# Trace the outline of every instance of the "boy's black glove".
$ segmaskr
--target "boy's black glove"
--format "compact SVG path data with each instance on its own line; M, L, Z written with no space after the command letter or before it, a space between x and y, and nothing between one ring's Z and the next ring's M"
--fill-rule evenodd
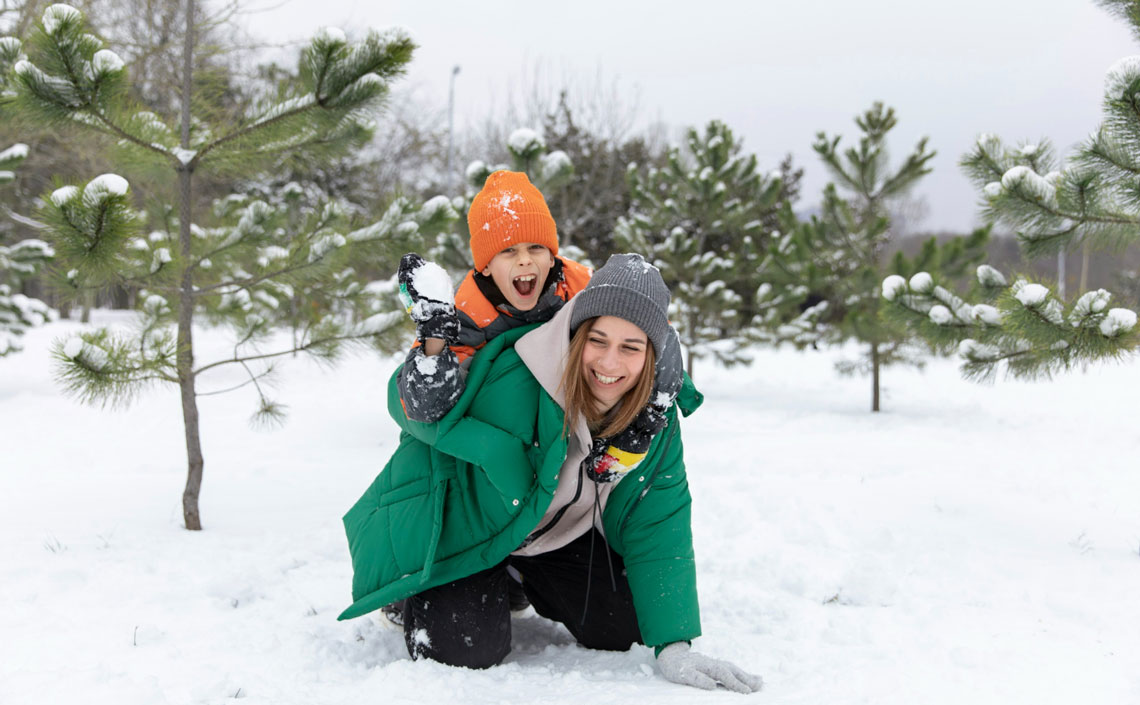
M400 296L406 310L417 325L417 336L420 342L430 338L443 339L449 346L458 343L460 326L455 307L451 281L445 270L414 253L407 253L401 259L398 271Z

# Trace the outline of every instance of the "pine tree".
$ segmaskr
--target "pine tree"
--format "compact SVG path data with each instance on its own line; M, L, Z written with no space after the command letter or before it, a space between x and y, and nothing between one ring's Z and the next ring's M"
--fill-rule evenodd
M665 168L650 168L643 176L635 166L628 171L633 202L629 214L619 220L614 235L619 249L644 253L660 271L671 292L680 339L687 350L687 370L692 377L694 360L709 356L729 365L751 361L745 347L755 339L754 327L763 317L765 291L760 291L770 261L768 248L772 233L764 228L764 218L780 207L781 179L760 173L755 155L743 155L741 143L724 123L712 120L703 131L688 129L685 152L676 147L669 149Z
M127 98L124 63L87 30L82 14L66 4L49 6L29 41L29 57L15 65L17 107L46 123L81 125L116 138L122 160L130 158L148 178L176 184L180 200L152 215L148 229L134 206L127 180L108 173L82 184L62 185L49 195L40 213L57 252L60 288L76 293L115 282L141 288L142 314L136 331L129 333L100 329L57 343L53 351L59 376L67 390L83 401L125 405L154 381L180 386L189 470L182 503L186 529L201 529L198 501L204 465L199 434L198 396L223 390L199 390L199 376L221 365L241 365L261 398L255 421L272 422L280 419L284 408L264 395L261 382L273 367L257 366L300 351L331 361L349 344L373 342L404 320L398 311L380 312L392 298L390 283L365 284L353 269L385 257L392 263L404 240L448 226L456 216L443 198L421 208L406 200L395 201L379 222L351 230L342 204L332 201L310 210L290 208L297 196L287 184L272 200L255 199L239 193L216 201L209 213L194 212L195 175L253 176L289 152L331 156L357 140L368 117L382 102L391 81L402 73L415 47L402 32L374 33L351 45L340 30L322 30L301 53L299 80L281 88L272 101L237 119L213 119L209 96L194 94L194 4L185 5L182 79L177 100L182 114L176 130ZM231 325L237 337L232 356L205 364L196 359L192 334L195 318ZM283 349L266 350L271 332L280 325L292 326L299 336Z
M57 313L43 302L20 293L22 282L33 275L55 254L48 244L38 239L26 239L7 246L0 244L0 357L21 350L20 339L28 329L54 319ZM0 103L10 99L7 78L12 67L19 57L19 42L6 38L0 38ZM0 151L0 187L15 180L15 169L27 158L28 150L26 144L18 143Z
M54 253L48 244L38 239L26 239L9 246L0 245L0 358L22 349L19 339L29 328L51 321L57 316L56 312L43 302L19 293L23 280L36 274L37 270L52 258ZM9 183L15 178L14 169L26 158L27 146L18 143L0 152L0 185Z
M980 191L985 220L1015 232L1028 258L1086 245L1120 247L1134 243L1140 230L1140 198L1135 175L1140 172L1140 58L1127 56L1109 69L1105 82L1104 122L1062 165L1048 140L1008 146L995 136L983 134L959 163ZM990 301L969 305L935 274L908 281L891 278L883 282L884 292L892 297L891 315L942 348L958 345L966 377L991 380L1002 365L1013 377L1042 378L1094 360L1119 358L1140 344L1136 312L1111 306L1113 295L1104 289L1079 293L1066 302L1045 284L1017 276L1011 286L999 272L988 266L979 270L979 280L989 284ZM1100 4L1129 22L1140 38L1140 3L1133 0L1100 0Z
M924 137L893 172L890 167L886 136L898 123L893 109L877 103L854 120L862 133L857 146L840 151L841 138L819 133L813 146L836 181L825 189L821 214L804 223L791 223L785 213L790 242L781 246L792 270L798 274L801 284L809 289L819 325L815 330L820 338L835 341L853 339L866 344L866 356L839 364L840 372L870 374L872 382L872 411L880 411L880 368L897 363L920 364L928 349L905 327L880 315L880 284L886 272L906 273L921 265L936 265L955 274L980 258L989 232L985 229L941 245L931 238L913 262L899 252L888 256L891 231L888 203L905 195L930 169L927 164L934 156ZM807 340L811 334L805 331L798 340Z

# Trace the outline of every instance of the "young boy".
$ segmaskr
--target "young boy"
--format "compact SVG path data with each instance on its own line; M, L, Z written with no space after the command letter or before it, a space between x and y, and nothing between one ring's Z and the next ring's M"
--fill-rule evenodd
M398 377L398 387L405 414L414 421L435 422L449 412L465 388L466 361L493 337L514 327L548 320L590 280L591 269L558 255L557 229L543 197L523 172L498 171L491 174L467 212L474 269L466 274L451 303L450 283L443 269L411 253L402 258L399 271L400 289L406 308L417 325L417 341L408 355ZM601 439L589 458L592 479L603 482L616 480L642 460L654 435L665 424L664 412L671 404L681 384L680 350L673 332L669 351L658 351L655 391L650 403L627 430L611 439Z
M467 363L475 352L498 334L518 326L550 320L567 301L585 287L593 271L559 255L556 226L543 197L523 172L498 171L491 174L467 211L473 266L452 298L450 281L444 269L412 253L402 257L398 275L403 304L417 325L417 340L399 373L397 383L403 409L409 419L422 422L436 422L450 411L464 390ZM614 482L642 461L655 434L666 424L665 414L680 388L682 379L680 350L675 331L670 327L669 350L658 352L655 389L650 402L629 427L611 439L599 438L583 463L588 477L597 482ZM403 625L403 600L383 607L381 611L394 624ZM516 581L510 582L511 609L522 609L528 604Z

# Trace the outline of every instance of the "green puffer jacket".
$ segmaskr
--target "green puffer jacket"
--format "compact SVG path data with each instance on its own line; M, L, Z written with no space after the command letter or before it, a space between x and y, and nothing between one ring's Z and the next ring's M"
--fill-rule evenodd
M497 565L516 549L541 520L552 499L568 446L563 434L563 410L538 383L513 348L513 342L535 326L526 326L497 336L474 357L463 394L451 412L434 424L410 422L400 406L396 373L389 382L389 412L403 427L399 446L382 472L344 518L354 571L353 602L339 619L357 617L394 601ZM623 557L644 644L654 646L696 638L700 632L690 517L690 500L676 408L689 415L703 399L687 377L664 429L657 434L643 463L614 487L601 517L610 546Z

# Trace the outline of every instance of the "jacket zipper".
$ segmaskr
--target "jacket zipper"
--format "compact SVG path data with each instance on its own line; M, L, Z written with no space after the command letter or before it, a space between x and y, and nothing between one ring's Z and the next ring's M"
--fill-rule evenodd
M576 503L581 495L583 483L582 473L579 468L578 474L578 483L574 497L566 504L559 509L548 524L537 529L529 535L524 540L520 548L528 546L550 530L554 525L558 523L570 506Z

